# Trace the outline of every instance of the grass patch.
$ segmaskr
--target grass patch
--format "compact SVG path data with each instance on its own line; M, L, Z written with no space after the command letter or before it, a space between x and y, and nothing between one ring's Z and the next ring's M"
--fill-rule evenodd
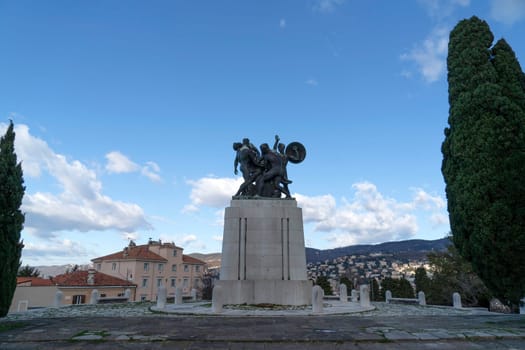
M11 322L7 323L0 323L0 332L3 332L15 329L21 328L27 325L25 324L27 323L17 322Z

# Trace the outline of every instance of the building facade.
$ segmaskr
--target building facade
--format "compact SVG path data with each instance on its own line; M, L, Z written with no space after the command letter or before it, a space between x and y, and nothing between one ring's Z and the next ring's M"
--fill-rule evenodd
M174 297L177 288L182 288L183 295L190 296L192 288L198 291L202 288L202 279L206 265L204 262L183 254L183 248L177 246L173 243L165 243L150 240L146 245L136 245L133 241L121 251L93 259L94 267L97 271L129 281L137 285L135 301L156 301L158 289L162 285L166 287L168 297Z

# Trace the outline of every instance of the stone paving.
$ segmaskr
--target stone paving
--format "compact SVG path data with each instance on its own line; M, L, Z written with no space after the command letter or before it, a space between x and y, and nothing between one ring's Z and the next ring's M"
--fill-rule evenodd
M259 314L254 314L253 310L243 310L237 315L193 315L151 312L151 303L132 303L128 304L72 306L37 310L24 313L11 314L0 320L0 350L23 349L79 349L88 347L92 349L262 349L423 349L525 349L525 317L518 315L506 315L490 313L477 309L457 309L446 307L373 303L375 310L332 315L308 315L309 309L303 310L304 314L297 313L292 315L285 310L272 310L264 315L264 310L256 310ZM209 304L195 303L191 307L212 309ZM240 311L235 306L229 310Z

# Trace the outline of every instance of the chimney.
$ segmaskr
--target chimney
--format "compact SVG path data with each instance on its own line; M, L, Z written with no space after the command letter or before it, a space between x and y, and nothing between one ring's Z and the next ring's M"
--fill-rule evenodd
M89 269L88 271L87 280L87 284L90 285L94 285L95 283L95 276L96 270L94 269Z

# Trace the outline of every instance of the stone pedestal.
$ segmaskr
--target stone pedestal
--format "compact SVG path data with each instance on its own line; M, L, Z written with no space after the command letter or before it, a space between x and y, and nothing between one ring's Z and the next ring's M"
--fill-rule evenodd
M312 283L306 277L306 264L302 212L295 200L262 198L263 199L235 199L231 201L231 206L226 208L225 215L220 282L215 282L223 289L226 304L253 304L268 303L286 305L306 305L311 304L311 293Z

